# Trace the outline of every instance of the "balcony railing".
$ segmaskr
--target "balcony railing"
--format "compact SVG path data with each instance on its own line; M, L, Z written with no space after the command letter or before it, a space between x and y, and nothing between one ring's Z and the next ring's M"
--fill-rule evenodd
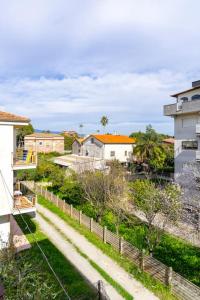
M17 168L17 167L21 168L19 167L27 166L32 167L36 167L37 163L37 155L35 151L27 150L23 148L17 148L15 153L13 155L13 166Z

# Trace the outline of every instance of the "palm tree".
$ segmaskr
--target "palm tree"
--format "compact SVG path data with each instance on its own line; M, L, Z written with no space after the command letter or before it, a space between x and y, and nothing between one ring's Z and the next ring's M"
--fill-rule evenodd
M80 124L79 125L81 135L82 133L83 124L82 123Z
M149 166L149 160L154 156L156 151L159 148L161 151L162 147L159 136L156 132L152 127L153 126L149 125L146 128L146 132L138 139L137 144L133 151L136 156L140 161L148 164Z
M105 129L106 125L107 125L109 120L108 120L107 116L104 115L104 117L103 115L100 121L100 122L104 129Z

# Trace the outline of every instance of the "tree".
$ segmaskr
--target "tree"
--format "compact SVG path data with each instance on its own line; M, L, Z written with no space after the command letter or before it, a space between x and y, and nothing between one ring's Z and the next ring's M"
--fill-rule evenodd
M26 126L22 126L17 130L17 134L16 139L17 137L17 143L18 145L24 142L24 138L25 136L33 133L34 132L34 128L33 128L32 124L30 124Z
M71 136L65 136L64 134L64 149L67 150L72 150L72 145L75 139L75 137Z
M166 157L165 151L164 151L161 139L159 134L157 134L155 130L154 130L150 124L146 128L146 132L143 134L138 135L137 145L134 149L134 153L139 161L140 161L147 164L149 168L153 169L154 170L158 168L162 168L164 164Z
M176 185L172 184L168 184L164 187L156 186L152 181L148 180L137 180L130 184L130 196L132 200L133 205L135 209L140 211L145 215L146 223L145 242L148 249L151 255L154 250L159 244L162 236L167 225L176 223L180 217L181 213L181 205L180 198L181 192L180 188Z
M108 123L108 119L107 116L104 115L104 117L103 115L100 121L101 125L105 128Z
M108 174L104 172L96 171L95 172L91 171L87 171L79 173L78 179L83 191L83 196L93 207L95 211L97 221L100 221L105 212L106 208L110 208L117 214L116 223L116 229L121 219L123 207L125 211L125 205L126 200L124 197L126 189L126 183L120 170L116 166L111 168L110 173Z

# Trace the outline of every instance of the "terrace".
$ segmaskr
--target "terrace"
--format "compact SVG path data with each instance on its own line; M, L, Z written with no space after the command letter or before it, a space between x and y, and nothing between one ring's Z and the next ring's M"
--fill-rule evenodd
M35 151L27 150L22 147L19 148L18 147L14 153L13 152L12 158L12 162L13 168L14 170L23 169L29 169L36 168L37 164L37 154Z
M32 213L36 212L36 198L37 196L33 194L23 195L21 191L15 191L14 194L14 199L13 214L16 215L23 213Z

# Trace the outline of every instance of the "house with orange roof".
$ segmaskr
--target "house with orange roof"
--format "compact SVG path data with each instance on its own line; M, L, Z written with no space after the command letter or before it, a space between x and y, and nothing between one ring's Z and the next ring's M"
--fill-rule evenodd
M136 140L127 136L123 135L101 134L93 134L81 140L76 138L72 146L72 153L76 155L83 156L92 157L102 159L108 161L116 159L122 163L126 163L130 162L133 158L133 148L135 144Z

